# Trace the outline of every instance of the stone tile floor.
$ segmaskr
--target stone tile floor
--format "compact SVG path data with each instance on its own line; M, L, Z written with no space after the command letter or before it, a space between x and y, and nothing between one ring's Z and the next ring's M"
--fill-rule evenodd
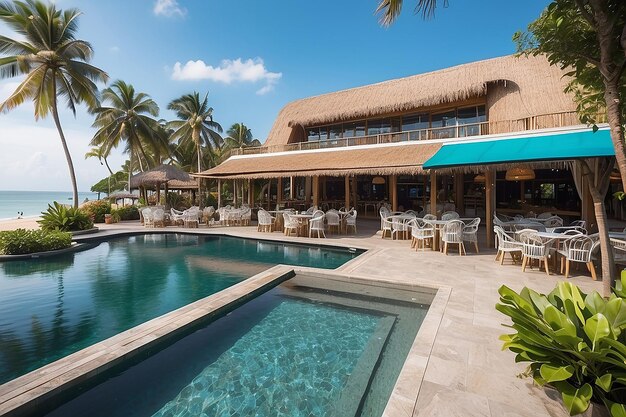
M516 377L525 369L525 364L514 364L514 354L502 351L498 336L508 330L501 325L505 318L493 308L498 300L498 288L504 284L516 290L528 286L540 292L548 292L564 277L553 274L548 277L545 272L534 269L522 273L520 265L513 265L508 258L504 266L494 261L495 251L487 248L481 241L481 254L475 254L468 246L468 256L448 255L431 251L417 252L411 249L408 241L395 241L380 238L377 221L359 221L359 232L356 236L330 235L325 239L287 237L280 233L258 233L255 227L234 227L216 226L190 230L205 233L225 233L237 236L291 241L333 244L371 249L358 260L342 267L345 271L374 278L394 279L403 283L445 284L453 288L428 361L417 402L411 416L444 416L540 417L545 416L559 417L568 415L559 402L551 398L540 388L533 386L532 381ZM593 282L583 267L568 279L586 291L600 290L601 282ZM123 222L115 225L101 226L101 234L105 234L144 229L137 223ZM167 231L179 231L183 229L168 226ZM485 239L485 229L479 231L481 239Z

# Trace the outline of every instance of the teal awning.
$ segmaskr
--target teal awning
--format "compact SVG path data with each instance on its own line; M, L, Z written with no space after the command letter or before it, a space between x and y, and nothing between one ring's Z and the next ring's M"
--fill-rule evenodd
M463 166L501 164L505 163L568 160L592 157L607 157L615 155L608 128L594 132L590 129L563 133L548 133L539 135L481 140L472 140L444 144L423 166L424 169L433 169Z

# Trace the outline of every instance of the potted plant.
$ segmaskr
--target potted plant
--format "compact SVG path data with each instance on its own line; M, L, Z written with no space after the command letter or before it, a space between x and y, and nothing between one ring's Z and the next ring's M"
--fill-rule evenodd
M554 388L560 393L565 407L572 416L589 412L593 403L593 415L610 415L614 417L626 417L626 291L626 279L622 278L609 299L604 299L597 291L586 295L576 286L568 282L562 282L548 295L540 294L528 288L523 288L520 294L505 286L499 287L500 301L495 308L510 318L513 324L507 326L515 331L511 334L502 335L500 339L504 342L503 349L508 349L517 354L515 362L529 362L528 370L522 375L532 377L537 384Z
M112 215L107 213L108 214L104 214L104 218L105 224L112 224L113 222L113 220Z

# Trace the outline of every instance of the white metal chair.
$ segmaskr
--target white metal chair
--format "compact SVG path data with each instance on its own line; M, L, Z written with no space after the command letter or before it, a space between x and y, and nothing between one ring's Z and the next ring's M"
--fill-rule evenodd
M522 267L522 271L525 272L526 267L530 261L532 268L532 260L537 259L541 265L542 260L543 261L547 275L550 275L548 263L548 260L553 241L552 239L544 242L537 234L528 233L523 235L522 236Z
M447 211L442 214L441 218L443 221L454 220L459 219L460 217L458 213L454 211Z
M152 210L149 208L144 208L142 211L142 216L144 220L144 227L148 228L152 228L154 227L153 216Z
M215 210L213 206L208 206L210 207L205 207L202 212L202 220L207 226L210 225L213 220L213 217L215 213Z
M152 217L153 227L165 227L165 221L164 210L160 208L158 208L152 211Z
M500 264L502 265L504 261L505 254L509 253L514 263L517 263L517 260L513 254L517 254L521 255L523 246L521 242L516 240L505 231L502 227L498 226L494 226L494 231L496 234L496 244L497 250L496 261L500 260Z
M578 227L586 230L587 228L587 222L584 220L576 220L572 222L571 221L570 226L574 227Z
M391 221L391 226L392 230L391 235L392 239L396 239L398 235L401 235L403 239L406 238L407 233L409 230L409 226L405 220L405 219L394 217Z
M325 237L325 230L324 219L326 215L321 211L316 211L313 217L309 222L309 238L313 237L316 232L318 238Z
M477 253L479 253L477 233L481 219L477 217L464 226L463 231L463 241L473 243L475 247Z
M458 245L459 251L459 255L462 255L466 253L463 241L463 229L465 225L462 221L458 220L450 220L444 225L442 231L443 251L447 256L448 252L448 246L452 244Z
M328 227L329 233L332 233L333 229L336 230L337 234L339 234L341 225L340 220L339 213L335 210L330 210L325 214L326 223Z
M565 269L565 278L568 278L570 269L570 262L584 263L590 272L593 280L598 280L592 258L594 252L599 245L599 239L594 241L594 239L584 235L579 235L565 241L562 249L558 251L562 256L561 261L561 273L563 273L563 269Z
M433 214L425 214L423 217L424 222L425 221L432 220L437 220L437 216Z
M179 211L171 207L170 212L170 217L172 221L175 225L181 225L182 227L183 221L183 211Z
M357 232L356 222L357 220L357 212L355 209L351 209L348 213L345 219L346 234L347 232L348 234L348 229L351 228L354 230L354 234L358 233Z
M284 223L284 234L290 236L294 231L296 236L298 235L298 230L300 225L298 221L296 219L292 218L289 212L285 212L283 213Z
M434 242L435 232L434 226L432 224L422 221L415 219L410 221L412 241L411 247L416 249L416 251L420 249L425 250L427 242L431 248Z
M246 206L242 206L241 211L241 224L244 226L249 226L251 222L252 212L250 207Z
M622 265L626 265L626 241L619 239L614 238L610 238L610 243L613 251L614 257L614 263Z
M195 207L191 207L190 209L184 211L183 214L183 223L184 227L195 228L197 228L199 224L199 208Z
M305 214L312 214L317 210L318 210L317 206L313 206L309 207L306 211Z
M563 226L563 219L558 216L553 216L546 219L542 219L541 221L545 227L556 228L554 227L559 227Z
M274 227L275 219L270 213L263 209L259 209L257 216L258 216L258 225L257 230L260 232L272 232Z

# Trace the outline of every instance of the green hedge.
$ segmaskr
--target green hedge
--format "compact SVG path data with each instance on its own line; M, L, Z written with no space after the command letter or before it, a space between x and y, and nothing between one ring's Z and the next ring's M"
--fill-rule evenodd
M139 215L139 211L137 206L128 206L124 207L120 207L117 209L112 210L112 215L117 215L120 220L139 220L140 216Z
M68 232L55 231L35 230L18 229L11 231L4 231L0 232L0 255L16 255L57 250L70 247L72 242L72 235Z

